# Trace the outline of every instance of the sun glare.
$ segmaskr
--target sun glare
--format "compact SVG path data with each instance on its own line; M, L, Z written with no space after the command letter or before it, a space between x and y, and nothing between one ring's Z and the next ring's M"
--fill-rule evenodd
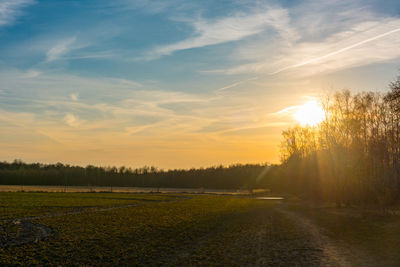
M320 123L324 120L325 116L324 110L322 108L317 102L313 101L309 101L298 108L295 114L294 113L294 118L303 126L314 126Z

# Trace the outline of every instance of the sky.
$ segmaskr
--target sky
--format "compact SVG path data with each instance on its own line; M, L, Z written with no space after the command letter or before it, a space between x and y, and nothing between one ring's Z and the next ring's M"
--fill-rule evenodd
M78 0L0 0L0 160L11 161L17 158L27 162L109 165L137 167L151 165L166 169L200 167L241 163L279 163L279 146L282 131L297 124L292 114L298 107L307 102L346 88L353 92L368 91L388 91L388 83L398 75L400 67L400 4L399 0L377 1L304 0L262 1L233 0L229 1L137 0Z

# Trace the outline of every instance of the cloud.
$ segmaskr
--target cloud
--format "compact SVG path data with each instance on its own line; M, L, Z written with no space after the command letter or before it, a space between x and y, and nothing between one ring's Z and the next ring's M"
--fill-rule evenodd
M0 109L0 121L2 125L0 132L0 147L2 147L2 151L6 151L3 156L12 151L10 150L20 149L20 151L39 151L44 144L54 144L59 142L47 135L46 131L40 131L38 128L43 122L37 118L35 114L23 112L10 112Z
M43 120L56 121L61 119L70 126L77 126L80 118L85 118L85 125L79 125L85 128L101 127L118 129L130 125L143 125L148 120L155 122L179 116L188 117L188 112L181 114L174 107L182 107L186 110L194 109L190 105L207 105L211 98L202 95L173 91L165 91L148 88L131 80L111 78L99 78L93 79L70 75L57 75L45 73L32 80L22 79L26 72L12 72L0 73L0 78L6 93L1 95L0 101L5 109L18 110L40 114ZM66 94L72 101L65 101ZM141 117L146 119L137 119Z
M238 65L224 69L211 70L207 72L222 73L233 75L244 73L267 77L273 75L290 71L292 76L307 76L332 72L345 69L393 60L400 57L400 38L400 18L372 14L366 11L357 13L357 9L353 9L354 16L350 18L349 13L336 11L337 16L343 20L337 23L335 30L328 28L323 35L320 31L333 23L322 18L318 19L320 27L311 27L306 29L302 26L295 27L296 23L303 26L305 18L295 19L287 26L289 31L295 31L300 38L285 38L281 34L282 38L268 39L270 42L267 48L259 40L254 43L247 44L237 50L235 54ZM306 21L312 22L310 17Z
M70 96L71 100L76 101L78 101L78 96L80 96L76 93L74 93L70 94Z
M66 124L72 127L77 127L82 124L82 121L73 114L71 113L67 113L64 117L64 119L63 119Z
M58 59L62 56L68 53L72 48L71 46L76 42L76 38L75 36L67 39L65 39L59 42L49 50L48 51L46 54L46 61L49 62L54 61Z
M276 74L286 70L303 67L310 65L326 65L318 71L331 70L337 70L345 68L363 65L381 61L389 60L400 56L400 52L398 48L400 45L400 39L391 36L400 36L400 19L394 19L389 21L384 21L376 25L375 22L363 23L352 28L345 32L337 33L324 42L320 43L311 43L303 44L291 52L293 57L302 57L307 59L293 65L286 66L270 74ZM326 51L324 54L319 51Z
M29 72L28 70L24 76L26 78L34 78L40 75L42 73L36 70L29 70Z
M28 136L33 129L65 145L56 149L48 146L48 155L57 158L54 152L58 149L61 160L77 156L120 160L126 158L138 164L151 161L155 155L162 155L170 161L176 153L183 162L190 156L197 161L198 151L210 158L210 151L225 150L228 156L236 153L239 160L246 152L242 147L254 144L254 150L248 154L260 153L265 147L263 142L270 142L271 138L279 139L280 130L293 123L292 113L301 100L301 95L319 90L325 83L324 77L313 79L297 79L299 75L307 75L330 72L350 67L391 60L399 54L398 18L380 14L368 14L364 9L331 7L336 3L345 1L330 1L328 7L298 11L299 5L286 5L287 9L259 7L251 1L230 1L248 3L245 9L232 3L225 10L225 4L206 11L200 2L198 10L179 10L180 5L159 1L133 1L147 12L135 11L141 21L152 21L139 31L132 16L132 8L125 13L120 10L107 13L101 23L87 24L77 33L67 25L53 25L62 36L50 30L41 35L27 37L20 47L19 59L9 63L5 57L3 66L11 71L0 73L1 87L0 106L9 112L32 114L32 120L15 117L6 124L19 123ZM199 58L195 52L192 63L175 57L172 63L167 60L154 67L148 62L133 62L128 60L146 49L150 58L172 54L178 51L219 44L226 44L208 49L209 57ZM190 25L192 32L173 43L162 43L157 47L148 47L159 31L175 29L186 31ZM113 58L113 62L103 61L56 65L32 61L42 58L45 54L47 63L86 58ZM197 72L196 68L205 69L216 68L211 78ZM101 75L120 77L139 77L143 83L117 78L105 78ZM179 21L157 27L177 13ZM159 38L174 38L182 33L165 33ZM25 69L13 76L11 72L13 66ZM250 75L227 76L217 75L228 73L245 73ZM10 126L4 137L18 131ZM29 142L41 149L47 149L38 142ZM96 151L112 152L89 154L80 151ZM384 75L374 76L364 80L372 81ZM142 36L143 42L136 43L137 36ZM37 53L29 59L24 53ZM115 13L121 14L120 18L110 17ZM269 74L287 68L274 76ZM356 72L347 72L347 76L354 76ZM77 72L88 77L71 75ZM150 156L142 157L143 152L148 152Z
M65 57L62 58L68 60L81 59L108 59L117 57L117 55L111 51L106 51L91 53L93 52L82 51L84 52L76 53L74 53L76 54ZM78 48L82 48L82 45L81 47Z
M145 136L149 137L164 136L201 135L199 130L214 122L219 130L241 128L259 121L254 119L266 113L262 111L253 111L261 106L243 109L246 105L243 96L217 96L213 94L203 94L156 90L145 87L136 88L128 81L113 79L91 79L67 75L63 76L45 73L31 81L20 80L18 74L13 80L10 73L4 75L0 73L0 77L9 77L5 81L5 88L17 88L0 97L1 103L8 103L3 107L10 110L18 110L36 114L42 124L35 127L63 144L79 138L76 134L92 136L97 140L105 134L119 136ZM224 131L211 133L214 139ZM74 101L65 101L65 95L69 96ZM32 98L31 94L32 91L36 92ZM206 138L208 134L202 137Z
M119 0L121 1L116 1L115 0L114 5L123 7L123 9L140 9L151 14L154 14L159 13L166 10L167 8L171 6L171 5L170 1L145 0L137 0L133 1L129 0Z
M30 141L30 145L23 148L25 160L29 151L36 151L32 158L37 158L40 153L65 160L74 159L85 151L86 158L93 155L93 159L99 159L99 153L90 154L90 151L115 151L119 162L124 150L135 151L134 157L139 157L137 153L150 150L155 154L163 153L170 154L182 149L181 154L191 151L204 151L221 146L223 151L230 151L239 144L250 144L264 142L271 133L277 136L285 124L279 123L280 118L269 119L271 105L266 105L262 95L257 96L257 101L248 99L244 96L205 94L156 90L143 85L139 87L133 82L115 79L86 78L70 75L57 75L45 72L34 79L30 80L19 78L26 73L22 71L16 74L0 72L0 79L8 92L0 97L2 109L7 109L12 114L16 109L20 113L30 114L31 118L20 119L6 115L10 123L18 123L26 129L31 129L22 132L33 132L40 134L42 141ZM71 97L74 93L80 101L66 101L66 96ZM10 126L6 134L2 128L5 135L21 128ZM9 153L18 154L18 150L7 147ZM19 144L17 138L8 144ZM5 148L7 142L0 143L0 147ZM153 160L146 156L142 162ZM238 149L238 155L247 149ZM58 144L49 144L50 139ZM32 147L40 150L26 149ZM199 146L199 150L192 147ZM180 160L188 156L181 156Z
M36 2L33 0L2 0L0 3L0 27L3 26L13 24L16 20L19 15L20 17L22 13L22 9L27 6L34 4Z
M227 90L238 86L248 82L254 80L258 79L258 77L252 77L250 78L235 82L229 85L219 88L213 91L216 93L217 93L217 94Z
M271 114L275 115L278 115L284 113L290 112L297 109L299 107L297 106L289 106L291 107L287 107L281 110Z
M268 29L268 26L271 26L289 39L297 38L293 32L288 28L284 26L287 24L288 17L287 10L278 8L276 9L267 9L263 12L243 13L238 13L232 16L214 20L207 20L203 18L196 19L192 21L187 21L194 29L195 36L186 39L172 44L157 47L149 53L149 58L156 58L165 55L169 55L177 51L219 44L233 41L237 41L253 35L258 34Z

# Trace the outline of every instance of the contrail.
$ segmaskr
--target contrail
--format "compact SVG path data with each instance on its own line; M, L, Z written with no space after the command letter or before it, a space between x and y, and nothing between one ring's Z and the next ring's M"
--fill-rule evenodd
M388 32L372 37L349 46L343 48L320 57L315 58L290 66L281 69L272 73L269 74L273 75L276 74L288 69L299 67L327 58L338 54L346 51L364 44L381 38L386 36L400 31L400 28L398 28Z
M276 112L272 114L277 115L279 114L288 112L288 111L296 109L298 106L291 106L286 108L285 108L277 112Z
M231 84L218 89L214 90L215 93L218 93L223 91L237 86L241 84L249 81L254 80L258 78L256 75L255 77L253 77L243 80L241 80Z
M268 75L272 75L277 74L285 70L300 67L320 60L333 56L364 44L384 37L386 36L400 31L400 28L396 28L396 29L386 32L351 45L330 53L326 54L326 55L315 58L293 65L285 67L281 69L271 73L268 73ZM236 82L227 86L226 86L213 91L217 93L235 87L243 83L261 78L260 76L256 76L251 78L239 81Z

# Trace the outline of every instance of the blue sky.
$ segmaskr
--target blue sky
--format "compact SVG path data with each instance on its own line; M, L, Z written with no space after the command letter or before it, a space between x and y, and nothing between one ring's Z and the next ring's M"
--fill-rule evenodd
M400 67L400 3L396 1L192 1L150 1L144 0L84 1L0 0L0 158L6 160L20 158L27 161L55 162L60 161L76 164L110 164L134 166L154 165L166 168L181 167L194 167L241 162L278 162L280 131L294 124L292 111L304 102L344 88L357 92L363 90L385 91L389 82L395 78Z

